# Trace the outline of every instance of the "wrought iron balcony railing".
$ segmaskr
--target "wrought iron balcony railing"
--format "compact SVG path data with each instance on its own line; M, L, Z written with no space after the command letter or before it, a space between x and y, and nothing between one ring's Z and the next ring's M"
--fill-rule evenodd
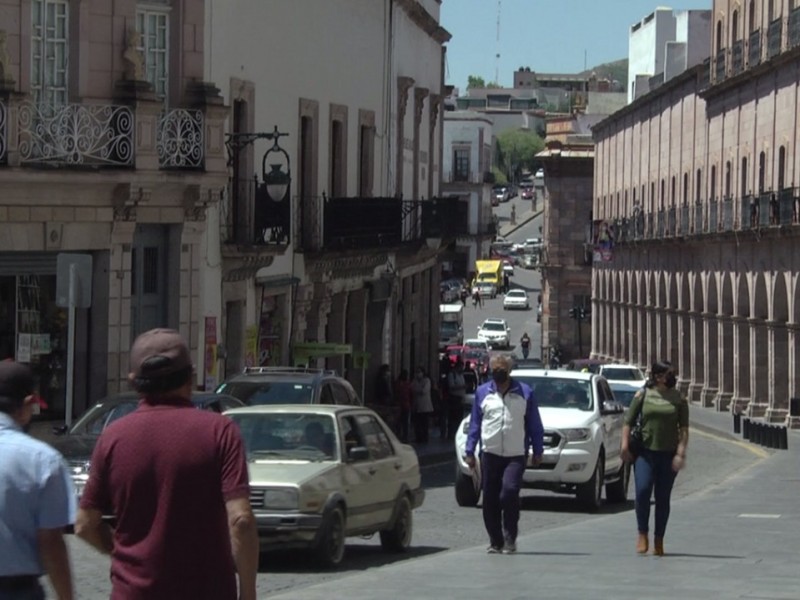
M655 238L659 239L663 238L665 234L666 222L666 216L665 211L662 209L656 213L656 231Z
M679 212L679 216L680 218L678 227L678 231L677 235L681 236L685 236L689 235L690 229L690 210L688 205L685 204L680 207Z
M8 145L7 140L7 109L5 103L0 99L0 165L6 164L7 149Z
M266 193L266 185L254 179L230 180L220 207L220 225L223 244L251 247L276 246L285 246L290 242L291 220L291 200L287 197L283 202L273 202Z
M748 194L742 197L740 201L740 228L743 230L748 230L757 226L757 212L755 200L753 196Z
M731 74L734 76L740 74L744 69L744 39L739 39L732 44L731 51Z
M645 218L644 239L651 239L654 237L655 231L654 215L652 212L646 214Z
M779 221L780 225L785 226L791 225L798 222L798 206L800 202L800 189L796 188L784 188L778 192L779 212Z
M104 166L129 167L133 165L134 153L134 117L132 109L126 106L81 104L49 105L39 105L25 101L18 108L19 150L21 163L29 165L74 166Z
M721 231L724 232L729 232L734 230L734 205L732 197L727 197L722 199L722 208Z
M674 237L676 234L676 220L677 222L676 208L673 206L668 209L667 214L666 237Z
M715 81L720 82L724 80L726 76L726 67L727 49L723 48L718 51L715 57Z
M788 42L790 47L795 47L800 45L800 6L790 11L788 19Z
M716 200L712 200L709 204L708 211L708 221L706 230L710 233L716 233L718 229L718 203Z
M782 45L783 21L784 19L780 18L773 21L768 25L767 38L767 57L772 58L782 52Z
M766 192L759 195L758 200L758 227L767 227L774 224L777 224L777 200L774 193Z
M160 168L165 169L195 169L202 170L204 166L204 115L202 111L177 108L163 112L159 117L157 133L157 150Z
M691 232L696 235L702 233L703 229L703 207L702 203L698 202L694 206L692 227L691 228Z
M635 240L639 240L643 239L644 235L645 227L645 215L641 212L636 212L632 220L633 224L633 237Z
M761 30L755 30L749 35L748 42L748 66L751 68L756 66L761 63L762 46L761 41Z

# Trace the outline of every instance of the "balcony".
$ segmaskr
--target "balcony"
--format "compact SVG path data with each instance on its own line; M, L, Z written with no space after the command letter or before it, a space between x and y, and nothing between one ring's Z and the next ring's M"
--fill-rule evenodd
M743 230L748 230L756 227L757 222L756 217L757 214L755 198L751 195L746 195L740 199L740 217L741 221L740 228Z
M694 209L693 221L692 225L691 232L696 235L702 233L703 229L703 205L699 202L695 204Z
M779 214L779 221L780 225L785 226L791 225L798 222L798 204L800 201L800 189L796 188L784 188L778 192Z
M789 46L793 48L800 45L800 7L791 10L788 19L788 38Z
M757 221L759 227L769 227L770 225L777 224L778 220L777 216L778 212L778 203L774 193L769 192L759 194L758 201L758 216Z
M722 208L721 231L724 232L729 232L734 230L734 205L732 197L725 197L722 202Z
M390 246L395 246L428 238L448 238L469 234L468 212L468 202L457 198L438 198L425 201L406 201L395 198L324 198L308 198L301 201L296 242L298 250L306 252L323 251L364 250Z
M731 51L731 72L732 76L738 75L740 73L744 70L744 39L739 39L732 44Z
M762 51L761 46L761 34L760 30L755 30L749 35L748 44L748 65L751 69L761 63L761 55Z
M18 108L18 126L20 163L27 166L88 167L132 167L134 160L134 113L128 106L76 104L56 105L38 105L24 101Z
M779 18L771 22L768 27L767 34L767 57L771 59L781 53L782 47L783 19Z
M708 221L706 231L709 233L716 233L718 229L718 203L716 200L712 200L709 204L708 215Z
M680 207L680 214L679 235L684 237L689 235L690 229L690 210L688 205L684 205Z
M726 65L727 49L722 48L718 51L715 57L714 65L715 79L716 82L720 82L724 80L726 76Z
M159 116L156 145L159 161L160 169L193 169L202 170L204 166L204 113L199 110L179 109L166 110Z
M641 240L644 236L645 224L645 218L643 212L637 212L632 219L632 223L633 239L637 240Z
M662 209L656 213L656 229L655 238L659 239L663 238L665 234L666 222L666 216L665 211Z
M674 237L676 234L676 208L673 206L668 209L667 213L666 236L669 237Z
M289 242L289 235L291 228L291 216L290 201L274 202L266 195L266 185L254 179L230 181L225 195L220 204L220 231L223 244L257 249L269 246L285 247Z
M4 102L0 99L0 165L6 164L7 150L7 108Z

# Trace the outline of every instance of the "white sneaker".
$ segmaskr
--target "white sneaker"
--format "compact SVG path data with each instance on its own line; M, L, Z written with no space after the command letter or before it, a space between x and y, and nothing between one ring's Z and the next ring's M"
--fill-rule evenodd
M512 541L506 541L504 546L502 549L502 554L513 554L517 552L517 547L516 542Z

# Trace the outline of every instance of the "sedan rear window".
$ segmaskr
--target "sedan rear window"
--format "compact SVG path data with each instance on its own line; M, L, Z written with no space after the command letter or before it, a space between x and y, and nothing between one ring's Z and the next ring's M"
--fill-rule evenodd
M286 381L261 382L255 381L234 381L223 385L217 392L231 395L251 405L300 404L310 404L313 399L313 385Z

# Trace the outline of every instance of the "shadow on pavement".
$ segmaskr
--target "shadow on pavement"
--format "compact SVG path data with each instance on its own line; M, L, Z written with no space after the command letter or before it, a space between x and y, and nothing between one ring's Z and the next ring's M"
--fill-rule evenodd
M574 497L566 496L537 496L523 495L521 498L521 509L527 511L540 511L564 513L591 514L617 514L634 510L634 503L632 499L621 503L610 503L606 502L596 511L589 511L577 501Z
M403 553L392 553L384 552L379 545L353 544L348 544L343 561L337 568L327 569L316 564L311 560L309 551L297 550L279 550L262 552L259 564L259 573L331 573L336 575L399 563L408 560L436 554L450 549L445 547L413 546Z
M518 555L539 556L590 556L592 553L580 552L558 552L536 551L527 552L523 551L518 551L514 554Z
M746 556L730 555L697 554L693 553L677 553L667 552L663 558L703 558L725 560L741 560L747 558Z

